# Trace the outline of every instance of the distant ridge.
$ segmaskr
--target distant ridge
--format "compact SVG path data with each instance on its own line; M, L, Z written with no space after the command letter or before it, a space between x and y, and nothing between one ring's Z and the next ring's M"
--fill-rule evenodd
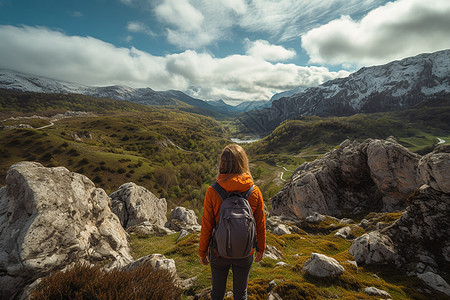
M27 74L11 70L0 69L0 88L17 91L24 92L55 93L66 94L80 94L93 97L97 97L108 98L127 101L145 105L179 105L179 101L195 107L199 108L204 112L212 112L212 116L218 113L225 114L233 114L237 112L243 112L254 109L263 107L269 101L249 101L233 106L223 103L225 105L215 105L215 101L208 101L194 98L178 90L156 91L150 88L134 88L116 85L112 86L98 87L89 86Z
M435 53L423 54L379 66L365 67L345 78L334 79L315 87L310 87L299 93L273 101L272 106L241 117L240 121L248 128L252 128L260 134L268 133L285 120L311 115L324 116L345 116L354 114L402 110L424 106L429 100L450 96L450 50L444 50Z

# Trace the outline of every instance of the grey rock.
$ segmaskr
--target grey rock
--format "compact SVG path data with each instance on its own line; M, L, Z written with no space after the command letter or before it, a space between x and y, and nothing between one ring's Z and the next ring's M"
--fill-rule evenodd
M119 218L123 227L126 229L129 227L145 222L147 222L161 226L164 226L167 221L166 212L167 214L167 201L163 198L159 199L155 195L145 188L137 185L131 182L120 185L119 189L110 195L112 210Z
M284 224L278 224L271 232L275 234L280 236L282 235L291 234L291 232L288 227Z
M386 211L390 212L405 209L407 197L422 185L423 181L418 174L418 164L420 156L411 152L392 139L384 140L377 140L367 139L362 144L347 142L342 143L338 149L334 149L315 161L302 164L294 172L290 180L284 186L281 191L272 198L272 215L289 216L300 218L305 218L316 212L323 215L340 216L345 211Z
M315 212L305 218L305 221L309 223L317 224L325 220L326 218L325 216L320 214L321 213Z
M436 148L433 152L426 155L420 159L418 167L419 168L419 172L422 177L423 181L434 189L446 193L450 193L450 146L444 145Z
M380 140L375 140L368 144L367 149L367 163L369 167L371 176L382 195L383 211L395 211L405 208L405 198L414 192L423 182L418 175L418 164L420 156L410 151L392 139L384 141Z
M160 269L169 271L172 275L176 276L177 272L175 262L173 259L167 259L164 255L160 254L150 254L152 255L145 256L135 261L134 261L123 267L124 270L132 270L140 267L149 265L151 266L156 270Z
M344 218L340 220L339 223L342 224L353 224L355 223L352 219L346 218Z
M351 234L352 228L349 226L345 226L347 227L340 228L334 235L335 237L339 237L345 239L351 239L353 237L352 232Z
M395 260L397 256L394 245L391 240L388 236L384 235L377 231L375 231L363 235L354 240L349 250L349 252L354 256L356 263L369 264L387 264L387 263Z
M306 261L303 266L303 270L307 273L314 276L319 277L331 277L340 275L346 271L335 259L322 254L312 253L310 259Z
M177 242L183 238L184 237L190 234L189 233L187 230L183 229L179 232L178 238L177 236Z
M268 300L283 300L281 296L275 292L274 291L270 291L268 296Z
M377 288L375 287L366 287L364 290L365 293L369 295L374 296L385 298L391 298L391 295L385 291Z
M184 229L189 232L195 232L200 231L201 227L198 223L197 218L194 211L187 209L183 207L175 207L171 212L170 218L164 226L175 231L180 231Z
M447 295L448 296L450 296L450 286L440 275L430 272L425 272L427 273L417 275L419 278L429 286L435 290L443 293Z
M38 163L22 162L11 166L7 174L6 185L0 189L0 298L9 298L18 293L26 286L38 278L77 262L96 263L107 261L116 266L124 265L132 260L130 247L127 236L116 215L111 212L109 205L109 198L103 190L97 188L86 176L68 171L65 167L47 168Z
M283 262L278 262L274 265L277 267L285 267L289 266L287 263Z
M362 219L360 223L359 224L360 227L365 228L369 226L370 222L366 219Z
M435 264L439 261L448 261L448 247L450 239L450 205L450 194L441 192L430 187L424 184L409 200L410 204L407 209L398 220L388 227L382 230L383 234L389 236L395 247L398 256L395 262L398 267L404 268L408 271L417 272L416 267L420 262L424 265L424 272L429 271L441 271L446 272L442 264Z
M268 258L270 258L276 260L280 260L284 258L284 257L281 251L276 248L275 246L267 245L266 244L266 248L263 254L263 257Z
M163 226L155 224L150 223L149 221L145 221L145 222L129 227L128 227L126 231L130 234L135 234L141 236L164 236L172 234L176 233L175 232Z

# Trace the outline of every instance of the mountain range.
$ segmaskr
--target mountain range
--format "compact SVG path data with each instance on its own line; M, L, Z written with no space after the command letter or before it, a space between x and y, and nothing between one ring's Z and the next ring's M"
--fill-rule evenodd
M354 114L403 110L413 108L419 108L426 105L432 100L450 97L450 49L428 54L422 54L383 65L363 68L345 78L341 78L328 81L318 86L290 91L272 98L272 107L245 114L239 118L244 127L258 134L264 134L270 132L285 120L298 118L304 116L314 115L326 117L331 116L346 116Z
M89 86L38 76L23 73L11 70L6 70L2 69L0 72L0 88L24 92L54 93L65 94L80 94L93 97L108 98L127 101L145 105L179 105L180 101L189 105L214 113L231 114L261 108L267 106L268 101L251 101L243 102L236 106L229 105L222 100L214 101L208 101L194 98L178 90L156 91L150 88L135 88L119 85L100 87Z
M324 116L347 116L352 114L402 110L424 106L432 99L450 96L450 49L431 53L422 54L396 61L383 65L363 68L345 78L341 78L328 81L318 86L306 88L302 87L276 94L268 101L251 101L243 102L236 106L229 105L222 100L208 101L194 98L180 91L175 90L161 91L156 91L150 88L133 88L125 86L114 86L96 87L83 85L31 75L9 70L0 70L0 88L26 92L56 93L67 94L82 94L87 96L109 98L147 105L179 105L187 104L200 109L207 114L215 115L219 114L234 116L238 113L245 113L238 116L238 120L247 128L251 128L252 133L261 135L270 132L285 120L311 115Z

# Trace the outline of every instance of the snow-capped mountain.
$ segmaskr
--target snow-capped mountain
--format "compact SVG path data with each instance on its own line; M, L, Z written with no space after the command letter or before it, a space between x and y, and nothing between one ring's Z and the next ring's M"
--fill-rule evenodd
M177 103L174 99L149 88L134 88L123 86L118 86L96 87L88 86L37 76L31 75L9 70L0 70L0 88L8 89L25 92L55 93L72 94L81 94L94 97L101 97L127 101L149 105L173 105Z
M329 116L340 116L364 113L400 110L424 106L430 99L450 96L450 50L444 50L435 53L423 54L379 66L365 67L345 78L335 79L324 83L316 87L312 87L292 96L273 101L272 107L252 113L250 117L241 120L249 127L261 128L264 132L268 132L278 126L282 121L308 115Z
M150 88L133 88L125 86L116 86L96 87L83 85L37 76L31 75L9 70L0 70L0 88L8 89L17 91L28 92L51 93L76 94L81 94L94 97L101 97L127 101L145 105L178 105L177 100L213 113L214 116L216 112L230 114L238 112L242 112L260 108L267 106L268 101L264 101L244 102L236 106L232 106L225 103L221 105L215 101L208 101L194 98L180 91L175 90L161 91L155 91Z
M278 100L284 97L290 97L299 94L305 90L306 88L307 87L300 86L296 88L294 88L294 89L278 93L275 94L271 97L270 102L272 102L276 100Z

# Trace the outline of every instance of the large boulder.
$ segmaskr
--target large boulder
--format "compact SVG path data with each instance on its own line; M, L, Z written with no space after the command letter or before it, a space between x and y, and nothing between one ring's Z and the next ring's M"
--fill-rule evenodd
M450 193L450 145L440 145L431 153L426 155L420 159L419 164L419 172L423 179L425 183L429 185L434 189L446 193Z
M356 239L355 239L350 248L349 251L354 257L356 262L359 264L386 264L395 260L397 256L394 246L391 240L388 236L384 235L377 231L375 231L363 235Z
M59 270L75 262L97 263L110 262L110 265L120 266L129 263L132 259L126 233L115 214L110 211L109 198L104 190L97 188L86 176L68 171L65 167L45 168L40 163L22 162L11 166L7 174L6 185L0 189L0 299L7 299L17 296L25 286L55 270Z
M166 212L167 214L167 201L163 198L159 199L152 193L144 187L136 185L135 183L129 182L120 186L119 189L110 195L112 210L119 218L122 225L125 229L129 227L137 225L144 222L148 222L155 225L164 226L167 221Z
M304 263L303 267L303 271L311 275L318 277L332 277L340 275L344 273L345 269L340 265L338 261L333 258L327 256L323 254L316 253L312 253L311 258Z
M374 140L367 144L367 163L369 167L371 177L382 195L383 211L394 211L404 209L406 204L405 199L424 183L418 175L418 164L420 156L410 151L406 148L400 145L391 138L385 141L381 140Z
M174 276L177 276L177 272L175 262L173 259L167 259L164 255L160 254L152 254L140 258L137 260L132 262L124 267L123 269L128 270L136 269L140 267L150 265L156 270L166 270Z
M372 264L393 263L399 268L406 270L410 274L437 273L441 272L446 273L450 266L450 223L450 194L435 190L428 185L424 185L409 198L409 206L399 219L389 226L380 230L374 231L355 239L349 251L358 263Z
M423 185L409 200L410 204L408 208L397 221L390 226L382 230L383 234L389 236L395 246L396 252L399 254L397 264L411 272L415 273L447 271L450 267L450 194L435 190L427 185Z
M405 209L407 197L422 185L423 181L418 174L418 164L420 157L399 144L392 138L385 140L379 140L367 139L361 144L347 140L340 145L338 149L334 149L315 161L302 164L294 172L290 181L286 183L280 192L272 198L273 215L293 216L299 218L304 218L316 212L322 214L334 216L340 216L345 212L352 212L357 213L375 211L395 211Z
M171 211L170 220L166 223L165 227L175 231L180 231L183 229L189 232L193 232L200 231L201 227L198 223L198 219L193 210L190 210L183 207L176 207Z
M418 274L418 276L422 281L435 290L445 294L450 297L450 285L440 276L434 273L430 272L427 272L422 274Z

